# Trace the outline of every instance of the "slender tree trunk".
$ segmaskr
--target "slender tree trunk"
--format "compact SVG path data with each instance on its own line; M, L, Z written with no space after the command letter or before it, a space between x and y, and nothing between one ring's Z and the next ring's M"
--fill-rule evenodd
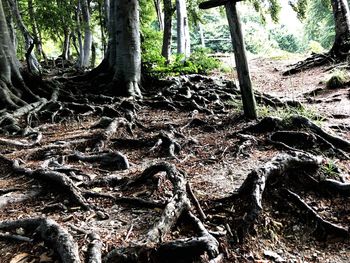
M67 28L65 28L64 31L64 38L62 51L62 55L61 55L63 60L70 60L70 30Z
M163 40L162 51L162 55L166 60L168 63L170 60L171 53L172 33L172 17L173 13L172 0L163 0L164 8L164 27Z
M190 40L189 29L187 13L186 1L184 0L176 0L177 20L177 53L179 54L183 54L186 56L184 57L189 57L191 52L190 49Z
M32 37L24 23L19 10L18 8L17 1L15 0L7 0L12 10L13 14L16 19L17 24L19 29L23 35L24 37L25 42L25 46L26 52L29 54L26 54L27 62L29 67L29 71L35 74L40 74L40 71L41 67L35 56L34 52L32 52L34 43L34 38Z
M30 23L31 23L32 31L35 41L35 43L37 54L41 60L42 57L46 61L47 59L42 47L42 43L41 34L39 34L35 11L33 5L33 0L28 0L28 11Z
M99 19L99 23L100 29L102 46L103 54L107 53L106 52L107 46L105 32L107 28L106 25L106 17L104 16L105 12L104 12L102 4L99 1L98 3Z
M96 63L96 46L95 42L92 42L91 49L91 67L94 68Z
M84 29L84 44L83 48L84 50L83 54L84 54L81 66L85 68L90 66L90 60L92 41L92 34L90 26L90 17L89 4L87 0L81 0L82 21L82 25Z
M104 0L104 4L105 20L105 25L108 25L109 24L110 14L110 0Z
M206 47L205 42L204 32L202 24L199 23L198 26L200 37L201 47L204 48Z
M347 0L331 0L332 9L335 23L335 40L333 46L330 51L331 55L341 59L347 58L349 54L350 48L350 15L349 6Z
M159 0L154 0L155 10L156 8L157 18L158 22L160 31L163 31L164 30L164 26L163 17L161 10L161 1Z

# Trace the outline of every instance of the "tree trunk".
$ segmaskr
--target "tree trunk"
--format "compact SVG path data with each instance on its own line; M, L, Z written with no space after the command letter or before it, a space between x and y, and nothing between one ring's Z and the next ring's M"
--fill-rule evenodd
M70 30L67 28L65 28L64 31L64 38L62 52L62 59L65 60L70 60Z
M36 17L35 11L33 5L33 0L28 0L28 10L29 18L32 28L32 32L34 36L35 42L34 40L35 43L37 54L39 57L39 59L44 58L45 61L47 61L47 59L42 47L42 41L41 36L40 36L37 22Z
M171 53L172 33L172 15L173 13L172 0L163 0L164 8L164 27L163 40L162 51L162 55L166 60L168 63L170 60Z
M157 18L158 22L160 31L163 31L164 29L163 16L161 10L161 1L159 0L154 0L155 10L156 8Z
M141 76L141 55L140 36L139 13L139 7L138 0L132 0L128 1L120 0L116 0L116 23L115 27L117 40L116 45L116 57L114 81L119 85L123 87L126 96L142 96L139 88Z
M4 4L6 6L4 6L6 18L7 23L10 36L12 42L15 49L16 50L17 43L17 39L16 32L14 24L13 17L12 13L11 8L9 5L8 1L5 1Z
M349 55L350 47L350 13L348 4L347 0L331 0L332 9L335 23L335 40L332 48L330 51L330 55L340 59L345 59Z
M204 48L206 47L205 43L205 39L203 27L201 23L199 23L198 26L200 37L201 47Z
M12 10L13 15L16 19L17 25L22 34L23 34L25 42L25 48L28 53L26 56L27 57L27 61L29 68L28 70L34 74L40 74L40 71L41 67L36 58L34 52L30 51L33 50L33 45L35 45L34 38L32 37L24 23L19 10L18 5L16 0L7 0Z
M8 28L3 8L3 0L0 0L0 109L15 109L19 107L24 106L27 104L23 99L34 100L37 98L25 85L23 80L19 69L20 65L18 59L17 61L15 50L9 34Z
M242 96L243 107L245 116L251 119L257 119L256 104L255 99L253 91L252 86L246 54L241 25L235 2L228 1L225 6L231 34L233 47L234 47L235 58L237 73L239 79L239 83Z
M190 56L190 40L189 29L187 13L186 1L184 0L176 0L177 22L177 53L180 54L184 54L186 58Z
M82 21L82 25L84 29L84 44L83 48L84 50L83 54L84 54L81 65L84 69L90 66L90 60L92 41L92 34L90 26L90 17L89 4L87 0L81 0Z

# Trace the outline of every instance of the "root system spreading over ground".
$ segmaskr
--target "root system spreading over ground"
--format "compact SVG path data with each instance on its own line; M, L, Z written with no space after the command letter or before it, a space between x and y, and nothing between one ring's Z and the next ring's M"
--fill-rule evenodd
M232 80L217 77L187 76L172 78L157 82L144 92L144 98L135 100L102 95L88 83L63 79L56 100L43 103L20 117L1 113L0 122L3 133L0 138L0 262L234 262L349 262L350 190L350 91L348 86L333 90L327 89L321 81L328 74L325 68L317 68L291 76L281 76L285 63L255 58L252 62L253 81L255 85L260 118L256 121L248 121L241 114L240 92Z

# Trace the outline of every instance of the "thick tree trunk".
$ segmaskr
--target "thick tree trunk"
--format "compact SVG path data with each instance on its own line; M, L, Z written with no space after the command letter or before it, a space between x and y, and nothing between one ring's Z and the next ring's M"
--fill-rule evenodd
M190 40L189 29L187 13L186 1L184 0L176 0L177 20L177 53L179 54L183 54L186 56L184 57L189 57L191 52L190 49Z
M19 69L20 65L16 57L14 47L10 37L5 16L3 9L3 0L0 0L0 109L15 109L19 107L23 106L27 104L23 99L24 97L30 100L34 100L36 98L26 87L23 80Z
M40 74L40 71L41 67L36 58L34 52L30 51L33 50L33 45L35 45L34 38L32 37L24 23L19 10L18 5L16 0L7 0L12 10L13 14L13 15L16 19L17 25L22 34L23 34L25 42L25 48L28 53L26 56L27 58L27 62L29 67L29 71L35 74Z
M8 1L4 1L4 9L7 23L10 36L12 42L15 49L16 50L17 43L17 39L15 27L13 19L13 17L12 13L11 8L9 5Z
M335 40L332 48L330 54L335 57L341 59L345 58L349 55L350 47L350 13L348 4L347 0L331 0L331 2L335 24Z
M168 63L170 60L171 53L172 33L172 15L173 13L172 0L163 0L164 8L164 27L163 40L162 51L162 55L167 61Z
M108 56L108 65L114 70L113 86L117 95L130 96L141 96L140 88L139 88L141 77L141 55L139 21L139 5L137 0L124 1L122 0L118 0L110 2L110 19L109 30L110 36Z

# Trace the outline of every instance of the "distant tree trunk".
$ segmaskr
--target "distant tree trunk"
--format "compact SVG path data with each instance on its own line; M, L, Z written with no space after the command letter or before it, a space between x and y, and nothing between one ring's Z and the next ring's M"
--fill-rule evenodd
M84 44L83 48L84 50L83 54L84 54L82 61L81 66L85 68L90 66L90 60L92 41L92 32L90 26L90 17L89 4L87 0L81 0L82 21L82 25L84 29Z
M20 67L19 61L17 60L15 50L9 34L8 28L3 8L3 0L0 0L0 109L15 109L22 106L24 106L28 103L24 100L33 101L37 99L37 98L26 86L24 82L19 69Z
M30 23L32 27L32 32L35 39L35 44L37 52L37 55L45 60L46 63L47 59L42 47L42 42L41 35L39 32L38 26L37 23L35 11L33 5L33 0L28 0L28 11Z
M204 32L202 24L199 23L198 26L200 37L201 47L204 48L206 47L205 42Z
M34 39L28 30L24 23L19 10L18 5L16 0L7 0L12 10L13 14L13 15L16 19L17 25L23 36L25 41L25 47L26 51L28 54L26 55L27 61L29 68L28 70L34 74L40 74L40 71L41 67L35 56L34 52L32 51L35 44Z
M70 30L67 28L65 28L64 31L64 38L62 51L62 55L61 55L63 60L70 60Z
M109 24L110 14L110 0L104 0L104 7L105 17L104 15L105 19L105 24L107 25Z
M179 54L183 54L186 56L184 57L189 57L191 52L190 49L190 40L189 29L187 13L186 1L184 0L176 0L177 22L177 53Z
M161 1L159 0L154 0L155 10L156 8L157 18L158 22L160 31L163 31L164 29L163 16L161 10Z
M171 53L172 33L172 19L173 11L172 0L163 0L164 8L164 27L163 40L162 51L162 55L166 60L168 63L170 60Z
M340 59L348 58L346 57L349 56L350 46L350 15L349 6L347 0L331 0L332 9L335 23L335 40L333 46L330 51L330 55Z
M93 67L94 69L96 62L96 46L95 42L92 42L91 49L91 67Z
M98 4L99 18L99 22L101 37L101 41L103 53L104 55L106 52L107 46L105 32L107 28L106 25L107 18L106 17L106 13L103 6L99 1ZM94 67L94 65L91 66Z

